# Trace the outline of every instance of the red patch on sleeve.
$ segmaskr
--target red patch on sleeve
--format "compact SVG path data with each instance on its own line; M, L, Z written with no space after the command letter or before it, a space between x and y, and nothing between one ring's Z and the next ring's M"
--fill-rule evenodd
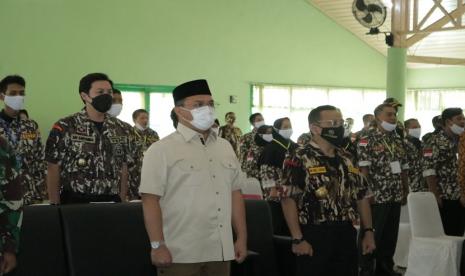
M433 154L433 150L430 148L425 148L423 151L423 156L426 157L431 157Z
M300 165L296 162L291 160L285 160L284 162L284 166L289 167L297 167Z
M65 131L64 130L60 125L56 124L55 123L52 127L52 129L55 129L61 132Z
M368 140L366 139L360 139L359 143L357 144L360 146L366 147L368 144Z

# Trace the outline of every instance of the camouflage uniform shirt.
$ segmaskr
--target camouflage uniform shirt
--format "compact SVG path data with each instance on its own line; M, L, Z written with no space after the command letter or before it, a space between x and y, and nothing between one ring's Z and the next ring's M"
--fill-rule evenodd
M297 204L299 221L302 225L311 224L318 224L329 221L352 221L358 219L357 205L357 201L364 198L367 191L367 187L365 179L359 172L352 162L352 157L348 152L341 149L336 149L336 156L332 158L325 156L320 149L313 141L308 144L300 147L288 156L284 161L283 178L284 196L293 198Z
M246 173L247 177L251 177L255 178L259 180L260 178L260 170L258 165L258 161L264 148L260 146L255 143L255 136L257 133L255 129L253 131L242 136L240 142L240 152L239 159L241 166L242 170Z
M130 199L135 199L139 198L139 192L138 192L140 184L142 164L143 157L145 152L151 145L159 140L157 132L149 128L143 131L138 129L135 127L131 127L131 134L133 138L130 144L131 148L131 152L134 156L130 162L128 162L129 180L129 195Z
M219 127L219 137L226 139L232 146L234 151L236 154L236 156L239 156L239 142L242 135L242 133L240 129L236 127L227 125L226 125Z
M394 131L387 133L383 132L377 128L373 128L368 131L367 136L361 137L358 142L357 148L359 164L360 167L368 167L369 172L367 177L370 189L374 194L376 203L401 202L403 193L403 189L401 171L409 168L405 145L401 137Z
M20 120L19 117L14 119L9 117L2 111L0 114L0 136L6 139L13 149L16 154L20 167L20 173L23 185L24 193L24 200L25 204L30 204L43 201L45 197L45 177L46 165L44 159L44 151L37 123L31 120Z
M407 149L407 153L409 162L409 169L408 173L410 192L421 192L428 191L427 185L422 173L423 173L423 146L421 141L415 137L407 136L405 143Z
M101 130L98 129L96 123L90 120L84 108L83 110L75 114L60 120L53 127L48 138L46 148L46 159L48 162L60 165L60 178L61 190L88 195L117 195L120 191L122 169L128 160L129 140L125 126L118 119L105 115Z
M456 200L460 198L461 193L461 189L458 183L457 176L458 159L457 158L457 141L449 136L442 130L436 134L433 134L425 145L423 152L424 161L423 166L423 176L426 177L436 175L437 179L437 187L441 198L448 200Z
M307 145L311 140L312 137L310 132L306 133L304 133L299 136L297 140L297 144L301 146Z
M18 251L22 212L23 201L21 196L23 196L19 171L19 164L12 148L8 144L7 140L0 137L0 236L1 240L0 247L0 258L4 252L15 253Z

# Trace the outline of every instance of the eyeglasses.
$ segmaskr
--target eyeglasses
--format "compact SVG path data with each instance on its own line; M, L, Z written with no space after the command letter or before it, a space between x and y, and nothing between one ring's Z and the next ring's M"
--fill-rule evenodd
M345 121L343 120L322 120L318 121L318 123L320 126L323 125L330 127L339 127L345 125Z
M219 105L218 104L212 101L207 103L203 102L196 102L190 105L191 108L194 109L200 108L206 106L213 107L211 108L215 108Z

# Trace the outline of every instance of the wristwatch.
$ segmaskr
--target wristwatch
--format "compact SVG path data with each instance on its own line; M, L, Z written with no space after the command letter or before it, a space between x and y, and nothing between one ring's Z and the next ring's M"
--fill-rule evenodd
M151 244L151 248L153 249L157 249L161 246L165 244L164 241L152 241Z
M294 245L297 245L304 241L304 239L302 238L298 239L292 239L291 243Z

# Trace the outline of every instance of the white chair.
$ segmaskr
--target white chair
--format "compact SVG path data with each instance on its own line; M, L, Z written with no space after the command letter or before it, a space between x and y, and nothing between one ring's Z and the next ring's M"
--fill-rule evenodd
M263 199L263 195L260 183L256 178L247 178L244 185L242 189L243 198L250 199Z
M429 192L418 192L416 193L410 193L408 197L408 205L410 217L410 223L412 231L412 240L410 246L407 270L405 276L459 276L462 245L464 237L445 236L443 226L441 220L438 206L434 195Z
M408 258L409 250L411 239L411 231L409 215L408 210L408 205L406 205L401 207L401 211L399 229L397 242L395 254L394 254L393 258L395 265L402 268L406 268L408 264Z

